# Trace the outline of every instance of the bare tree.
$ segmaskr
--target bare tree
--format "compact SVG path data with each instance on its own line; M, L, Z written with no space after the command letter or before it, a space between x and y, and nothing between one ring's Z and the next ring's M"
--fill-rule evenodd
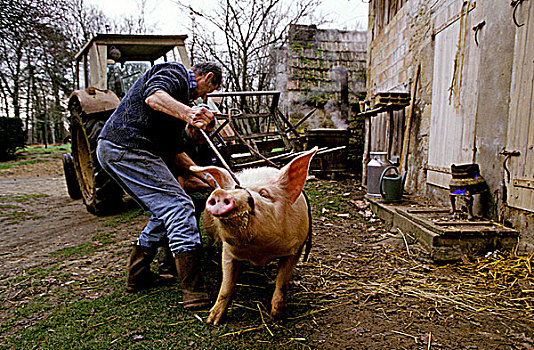
M211 10L200 10L196 4L188 4L183 0L177 0L176 3L191 14L193 23L192 44L191 51L193 63L197 58L215 60L221 63L227 73L226 84L229 90L241 91L250 90L263 90L271 87L272 79L272 49L283 45L286 40L287 29L290 24L295 24L307 17L311 16L321 0L300 0L296 1L270 0L219 0L217 7Z
M73 57L86 42L97 33L104 33L108 28L117 33L144 33L148 31L145 20L147 0L138 0L139 16L112 20L96 7L88 5L82 0L0 0L2 11L0 18L0 114L24 119L30 142L44 142L33 138L37 134L55 141L63 138L65 113L64 106L66 97L72 91ZM48 134L31 132L43 127L43 123L47 124L45 130ZM39 122L38 115L45 119Z
M12 108L14 117L20 118L21 110L21 95L24 91L25 84L23 83L28 76L28 70L26 69L29 65L27 53L27 48L32 47L39 35L39 33L47 24L50 20L53 14L45 12L38 2L27 0L10 1L6 0L2 0L1 6L4 12L3 20L0 26L0 79L2 82L3 91L9 96L11 103L10 107L4 106L7 115Z
M150 11L149 5L147 0L136 0L137 11L135 16L131 15L131 16L121 18L121 20L116 23L117 29L116 27L117 32L129 33L134 34L147 34L151 32L151 29L147 25L146 17Z

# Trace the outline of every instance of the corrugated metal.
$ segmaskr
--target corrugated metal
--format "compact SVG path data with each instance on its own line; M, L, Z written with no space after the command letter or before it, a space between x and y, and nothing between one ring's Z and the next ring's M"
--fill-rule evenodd
M473 41L472 30L472 18L477 11L468 5L463 9L460 2L455 2L453 11L450 3L446 11L439 11L441 17L435 18L435 23L446 23L441 25L441 31L436 34L435 41L431 119L429 137L429 148L427 182L440 187L447 188L451 177L449 171L451 164L459 164L472 163L474 159L475 145L475 132L477 89L477 80L480 57L479 51ZM456 86L452 83L454 78L456 82Z
M508 162L511 176L507 183L508 193L507 201L510 206L534 212L534 80L534 1L524 1L517 12L519 21L526 24L516 30L516 43L514 55L514 68L512 79L510 113L507 143L507 151L520 151L520 156L511 158Z

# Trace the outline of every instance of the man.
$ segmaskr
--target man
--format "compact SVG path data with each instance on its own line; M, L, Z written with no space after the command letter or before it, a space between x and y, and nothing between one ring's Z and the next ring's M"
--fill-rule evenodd
M188 107L189 101L199 98L205 99L207 93L214 91L221 85L222 71L218 64L210 62L198 64L189 71L182 64L171 62L153 66L130 89L104 127L99 137L97 156L103 168L152 216L140 235L128 261L127 291L135 291L170 281L172 276L159 276L151 271L150 266L159 246L167 240L174 256L183 296L183 307L187 309L205 306L210 302L199 264L201 243L199 230L195 219L193 203L171 171L169 166L174 162L187 169L195 163L184 153L182 133L188 124L198 128L206 128L214 118L213 113L203 107Z

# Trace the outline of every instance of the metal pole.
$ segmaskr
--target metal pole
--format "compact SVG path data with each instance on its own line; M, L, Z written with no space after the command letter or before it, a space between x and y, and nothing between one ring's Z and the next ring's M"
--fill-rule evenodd
M213 143L210 138L206 133L204 130L199 128L200 133L202 134L206 141L219 159L224 167L230 174L232 178L233 178L237 185L240 185L240 183L236 176L232 171L229 166L226 162Z

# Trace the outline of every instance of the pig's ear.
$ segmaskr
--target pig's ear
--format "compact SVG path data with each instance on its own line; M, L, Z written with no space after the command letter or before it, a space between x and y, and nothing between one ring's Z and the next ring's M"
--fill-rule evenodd
M235 187L235 182L228 171L225 169L214 166L201 167L199 166L193 166L189 169L197 175L205 179L206 179L206 174L210 174L215 180L220 187L224 189L231 189ZM208 182L212 183L211 182L208 175Z
M313 149L297 157L281 169L281 172L278 178L278 182L288 193L290 202L294 203L300 195L304 186L307 176L310 163L312 158L318 150L318 147L314 147Z

